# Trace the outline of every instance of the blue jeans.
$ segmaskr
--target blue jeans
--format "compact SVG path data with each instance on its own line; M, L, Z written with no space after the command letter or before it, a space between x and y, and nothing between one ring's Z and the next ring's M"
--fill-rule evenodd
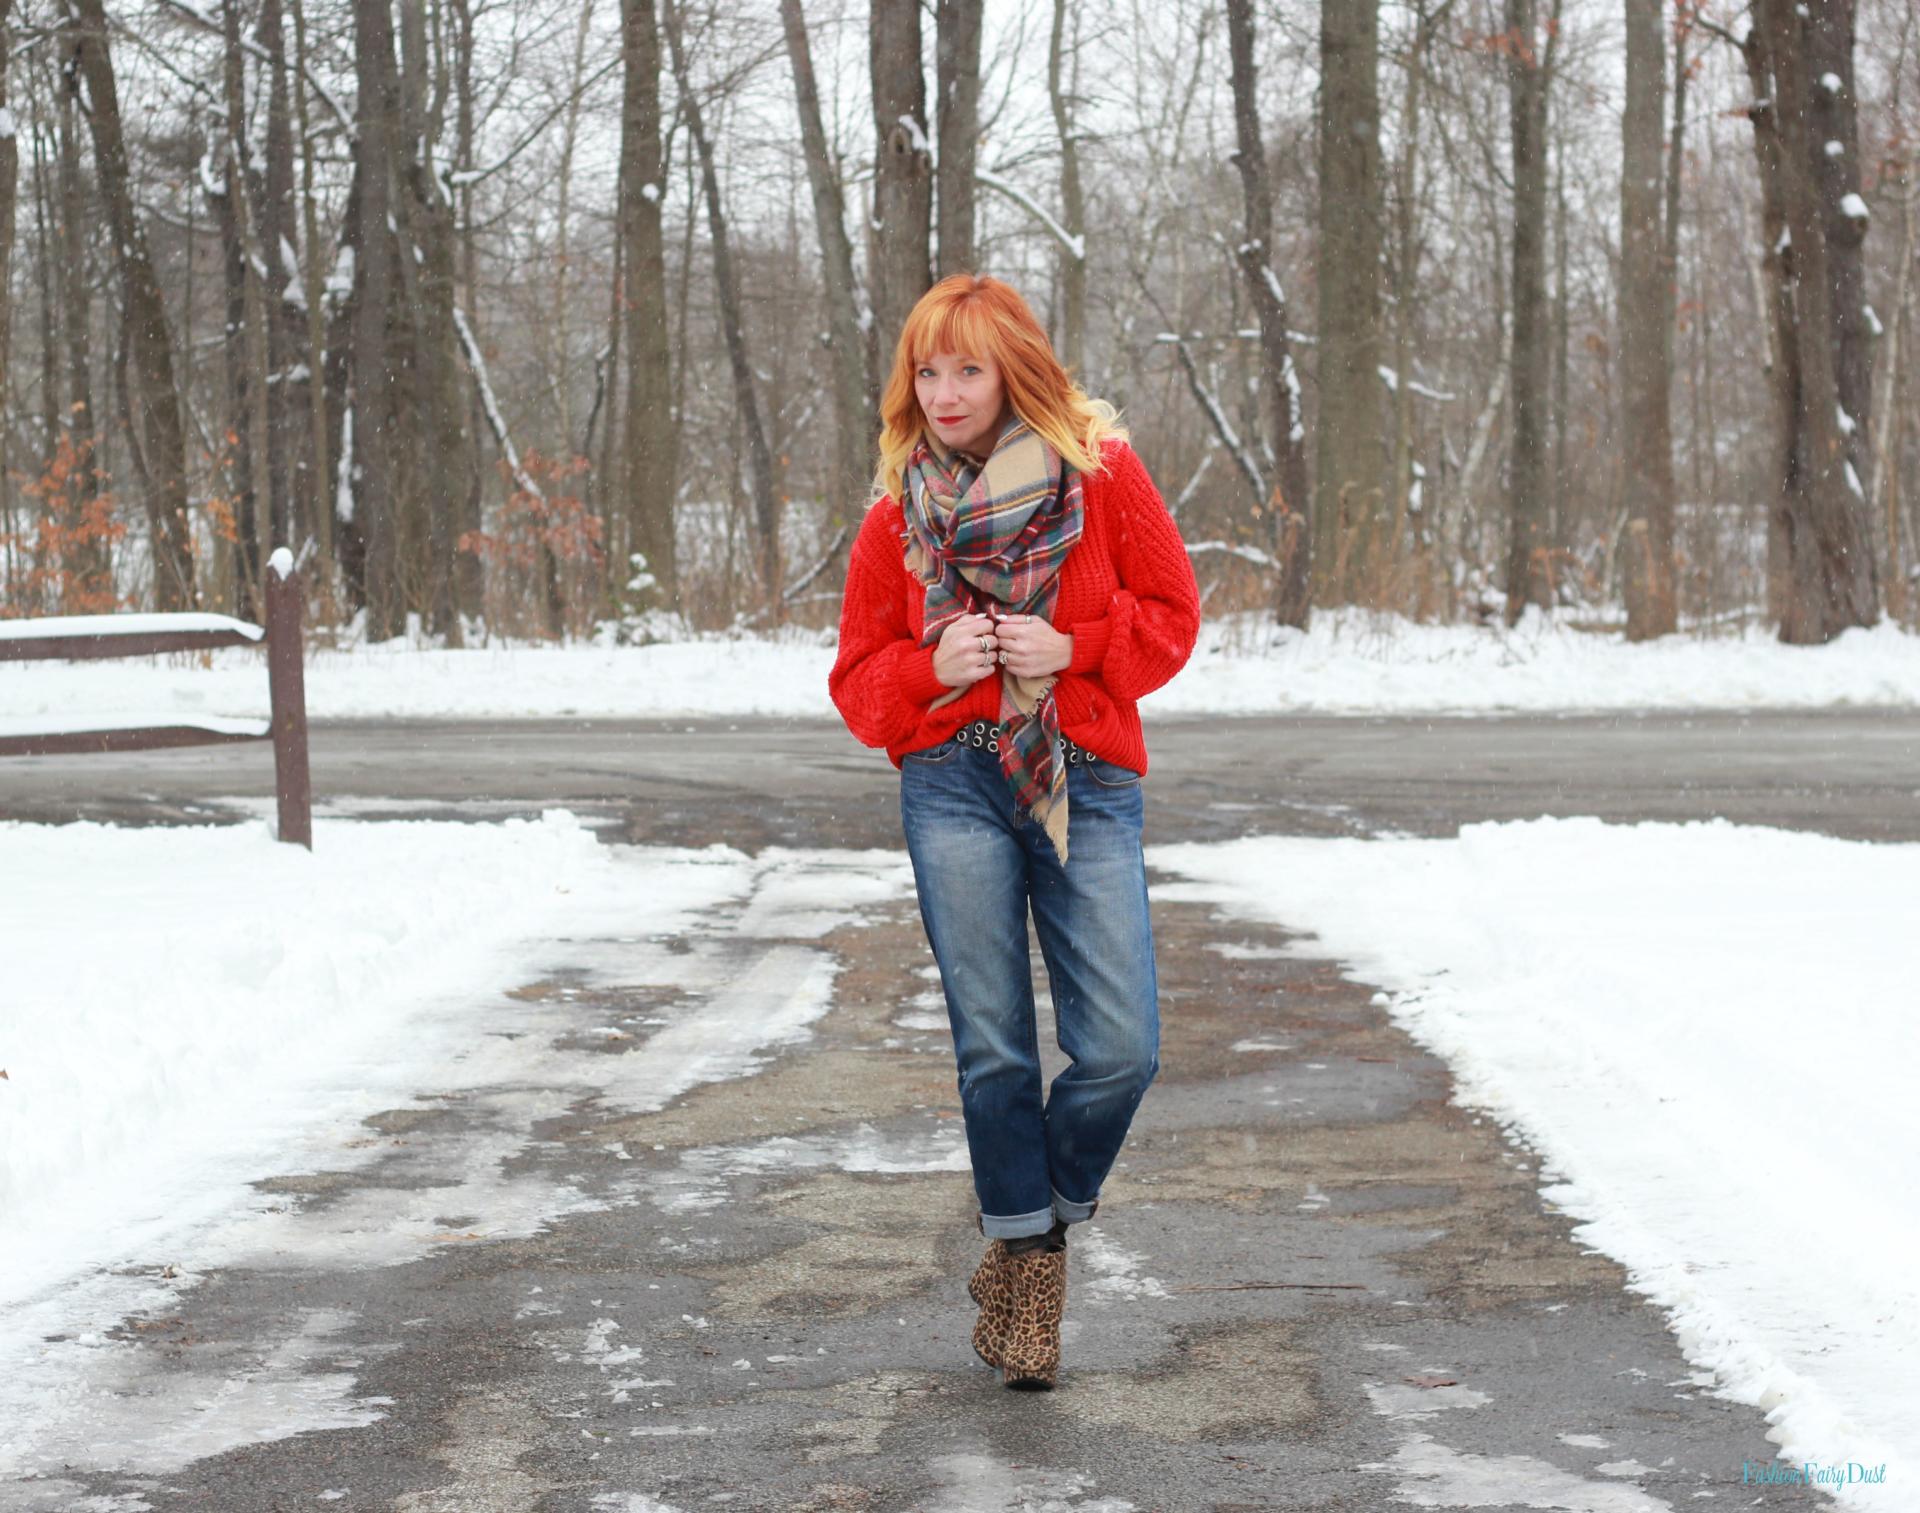
M1143 806L1140 775L1100 760L1068 767L1069 862L1063 869L1045 834L1029 816L1018 815L995 753L952 741L902 757L901 814L923 921L941 976L955 1043L959 1088L983 1230L988 1237L1015 1238L1088 1218L1144 1093L1160 1067L1157 983L1141 838ZM1027 924L1029 903L1051 985L1059 1046L1071 1060L1043 1102Z

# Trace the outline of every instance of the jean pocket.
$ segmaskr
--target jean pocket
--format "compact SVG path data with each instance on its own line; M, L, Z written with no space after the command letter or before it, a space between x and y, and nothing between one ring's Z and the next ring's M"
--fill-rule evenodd
M909 762L919 765L935 765L949 761L960 748L960 743L952 738L947 738L937 745L917 751L911 751L903 754L903 764Z
M1138 785L1142 780L1141 773L1105 759L1090 756L1083 764L1094 782L1103 787L1114 788Z

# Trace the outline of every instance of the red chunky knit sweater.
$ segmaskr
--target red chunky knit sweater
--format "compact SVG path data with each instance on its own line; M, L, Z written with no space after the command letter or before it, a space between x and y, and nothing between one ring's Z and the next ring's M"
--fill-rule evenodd
M1148 760L1136 700L1171 680L1192 654L1200 619L1198 590L1186 548L1144 464L1125 441L1109 437L1103 445L1104 471L1083 477L1084 532L1062 563L1054 627L1073 636L1072 659L1054 687L1063 733L1104 759L1145 774ZM829 692L851 732L866 746L885 746L896 768L904 753L932 747L975 719L998 720L1001 677L990 674L935 711L927 706L949 688L933 673L933 646L922 646L925 588L904 565L902 508L890 495L873 504L853 547L844 594L837 660L829 676Z

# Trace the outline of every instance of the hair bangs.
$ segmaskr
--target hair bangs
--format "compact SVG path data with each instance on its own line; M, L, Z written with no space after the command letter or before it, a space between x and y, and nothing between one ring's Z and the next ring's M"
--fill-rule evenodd
M916 367L939 355L948 354L992 358L997 365L1002 361L994 320L981 301L963 296L931 304L916 313L920 318L910 324L907 334L912 363Z

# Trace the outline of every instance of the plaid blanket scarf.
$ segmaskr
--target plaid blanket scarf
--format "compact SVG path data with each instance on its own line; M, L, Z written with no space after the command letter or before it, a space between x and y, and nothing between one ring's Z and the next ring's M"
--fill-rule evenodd
M903 465L903 499L905 563L926 589L923 646L935 644L954 619L969 613L988 613L997 619L1025 613L1050 623L1057 598L1059 569L1084 528L1081 475L1016 414L1002 426L989 457L980 465L925 434ZM1000 682L1000 763L1019 810L1028 811L1046 832L1063 866L1067 859L1068 794L1065 765L1059 758L1059 717L1052 691L1055 677L1021 678L1002 666ZM964 694L964 686L933 701L936 708Z

